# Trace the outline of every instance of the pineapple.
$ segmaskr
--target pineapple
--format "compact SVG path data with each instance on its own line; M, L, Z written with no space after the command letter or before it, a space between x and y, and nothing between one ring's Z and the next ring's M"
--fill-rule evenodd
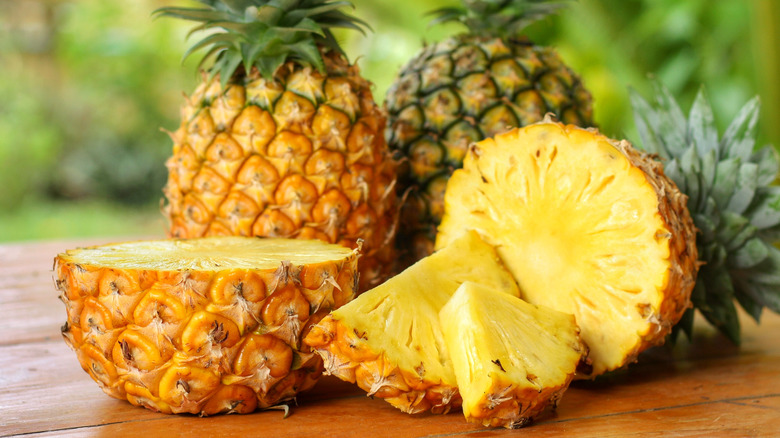
M187 239L129 242L67 251L55 258L55 280L68 314L62 332L66 342L76 353L84 370L96 381L106 394L159 412L210 415L220 413L246 413L290 400L299 392L311 388L323 371L321 358L300 342L311 326L331 310L354 298L357 279L357 251L316 240L265 239L230 236Z
M500 292L477 283L464 282L438 314L443 334L451 357L458 386L463 402L463 412L468 421L491 427L517 428L527 424L550 404L555 405L569 385L587 350L579 338L579 331L573 316L529 304L514 296Z
M660 344L689 306L698 266L693 223L686 207L686 198L664 174L660 163L634 150L628 142L611 140L597 132L548 120L510 131L472 145L462 167L454 173L445 193L445 212L436 241L437 248L444 248L466 229L475 230L489 243L495 246L501 259L517 280L523 300L575 315L584 342L589 346L594 376L622 367L651 345Z
M695 309L737 345L740 341L740 326L734 300L758 322L764 307L780 314L780 251L773 244L780 235L780 188L772 184L778 179L778 154L773 147L754 148L759 109L758 99L753 99L745 105L720 139L713 118L712 110L702 88L686 118L668 90L656 83L657 96L652 106L634 91L631 96L637 126L644 149L664 160L667 174L688 196L688 206L698 232L696 240L702 266L692 296L693 308L688 310L678 327L690 336Z
M494 249L482 241L476 233L470 232L463 235L449 246L420 261L378 287L364 293L358 298L324 318L310 330L304 342L322 356L325 362L325 372L356 384L371 396L382 398L402 411L409 413L431 412L445 413L461 404L455 375L438 319L438 313L459 286L468 280L518 297L519 292L513 278L500 263Z
M444 211L444 193L447 181L454 170L460 168L470 144L509 129L540 121L546 113L553 113L564 122L586 127L593 125L590 94L552 48L535 45L520 36L524 26L559 9L560 2L532 0L516 0L502 1L472 0L463 2L465 8L446 8L435 12L437 22L458 21L467 26L468 32L425 47L403 68L387 92L386 103L389 124L386 136L389 146L399 161L398 193L407 196L402 209L398 245L406 266L432 252L438 224Z
M396 212L395 169L383 136L385 117L372 98L370 83L360 76L357 66L349 64L331 32L333 27L362 28L364 23L340 10L349 2L325 0L298 2L200 0L207 6L201 9L167 7L157 10L158 15L182 18L200 23L195 29L208 33L186 53L208 47L206 58L216 54L216 60L181 110L181 126L171 134L174 152L167 162L168 178L164 191L168 203L163 209L170 225L169 236L179 238L224 235L259 236L316 239L355 248L362 239L361 290L380 283L392 272L395 257L393 245Z

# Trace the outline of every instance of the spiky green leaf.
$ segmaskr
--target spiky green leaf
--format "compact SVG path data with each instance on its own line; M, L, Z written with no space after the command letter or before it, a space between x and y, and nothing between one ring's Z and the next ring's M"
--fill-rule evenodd
M701 87L694 101L689 114L689 138L688 142L693 144L696 148L700 156L704 156L712 152L717 154L718 137L718 133L714 123L714 116L710 105L706 97L705 89ZM721 158L716 155L715 158Z
M726 206L726 210L732 211L742 215L753 200L758 183L758 165L751 163L744 163L739 168L733 192Z
M772 184L775 180L780 170L780 157L778 157L778 153L773 147L765 146L754 153L749 161L758 164L757 181L758 186L764 186Z
M223 84L229 81L240 65L247 74L256 67L267 80L272 76L278 67L289 60L315 66L319 71L324 71L324 64L320 50L333 49L344 55L342 49L329 30L337 28L346 28L364 32L368 26L366 22L345 12L343 8L354 7L350 1L338 0L201 0L207 8L163 7L155 11L154 15L190 20L196 23L190 33L208 32L207 36L199 40L188 49L184 56L188 57L200 50L207 51L200 65L213 57L215 61L210 70L212 76L219 74Z
M780 187L776 186L770 186L768 187L762 187L757 189L754 199L747 211L746 215L750 218L750 222L759 229L769 228L780 225Z
M739 157L745 161L749 160L755 145L756 128L759 116L760 100L756 97L744 105L726 130L718 146L725 156L735 157Z
M774 186L780 167L777 151L770 147L755 149L755 139L759 105L758 99L753 99L743 106L720 140L711 107L702 88L698 94L686 120L670 92L659 83L654 83L656 97L652 104L631 90L631 100L638 132L644 149L658 154L664 160L666 173L689 198L688 207L697 229L697 249L702 266L691 298L695 308L709 321L733 341L738 344L740 330L735 301L757 320L764 307L780 313L780 252L772 245L780 236L780 187ZM673 333L690 332L691 314L686 314L684 326Z
M769 250L765 243L758 237L754 237L749 240L740 248L729 255L728 264L738 269L745 269L752 268L756 266L767 258L769 254Z
M429 13L432 17L431 25L449 22L457 22L465 25L469 33L475 35L489 37L511 38L520 36L521 32L532 23L554 14L568 6L569 0L504 0L500 1L492 0L462 0L462 7L445 7L434 10Z

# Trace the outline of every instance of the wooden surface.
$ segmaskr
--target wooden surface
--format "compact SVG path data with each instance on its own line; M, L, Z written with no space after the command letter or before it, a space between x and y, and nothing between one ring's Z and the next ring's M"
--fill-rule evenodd
M284 420L280 410L206 418L158 414L106 396L83 370L60 336L60 327L65 321L64 305L57 298L52 279L52 258L58 253L73 247L102 242L69 242L0 245L0 436L50 437L97 436L168 436L359 437L492 437L509 436L540 437L556 436L579 437L667 436L780 437L780 317L766 312L760 327L743 317L743 347L735 347L704 324L698 324L694 341L650 350L626 370L586 382L575 382L564 396L555 412L550 412L529 427L519 430L487 429L466 423L459 411L448 415L405 415L381 400L368 398L357 387L325 377L311 392L300 396L291 416Z

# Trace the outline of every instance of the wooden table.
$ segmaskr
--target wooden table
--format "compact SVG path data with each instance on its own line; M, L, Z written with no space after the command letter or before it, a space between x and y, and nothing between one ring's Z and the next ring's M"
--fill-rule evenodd
M739 349L700 322L693 342L680 342L673 348L663 347L650 350L626 370L588 382L576 382L564 396L557 409L522 430L486 429L466 422L459 412L446 415L406 415L379 399L371 399L354 386L326 377L311 392L300 396L291 416L284 420L281 411L258 412L250 415L224 415L205 418L159 414L106 396L83 370L60 336L60 328L66 317L52 282L52 258L61 251L96 241L64 241L0 245L0 436L93 436L251 436L274 437L433 437L556 436L721 436L725 437L780 436L780 316L767 313L759 327L743 316L743 345Z

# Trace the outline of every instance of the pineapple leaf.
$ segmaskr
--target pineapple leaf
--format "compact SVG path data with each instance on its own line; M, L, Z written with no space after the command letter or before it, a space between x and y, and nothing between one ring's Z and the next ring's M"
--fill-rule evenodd
M746 213L751 219L751 223L759 229L771 228L780 224L780 187L775 186L757 188L754 199Z
M549 0L462 0L463 7L443 7L429 12L428 14L434 16L430 24L434 25L447 22L457 22L466 26L469 34L487 37L500 37L506 39L519 37L523 30L531 24L553 14L566 7L571 0L561 0L557 1Z
M724 269L719 269L715 272L707 269L702 269L705 271L704 282L706 289L705 301L698 303L694 302L694 306L699 309L702 314L710 323L716 327L734 343L739 345L740 341L740 326L736 308L734 304L734 291L729 273Z
M223 89L225 88L233 73L242 62L242 58L234 52L229 52L223 52L222 59L216 63L217 70L220 76L220 82Z
M759 321L764 307L764 305L759 303L754 296L747 294L742 293L738 293L735 297L740 305L755 321Z
M689 129L689 142L695 145L699 154L703 157L711 151L717 152L718 138L717 130L714 124L714 119L711 107L708 101L703 86L699 91L697 95L690 111L688 127Z
M643 147L647 152L658 155L665 159L669 159L671 155L665 146L662 140L657 135L658 131L655 127L659 125L658 117L648 102L637 92L633 88L629 90L631 104L634 109L634 119Z
M738 174L736 178L736 184L733 190L733 194L729 200L726 209L741 214L743 214L752 201L754 197L757 185L758 175L758 165L751 163L745 163L739 167Z
M749 240L740 248L729 256L728 264L739 269L746 269L754 267L767 258L769 254L769 250L765 244L761 239L754 237Z
M656 84L656 92L657 104L659 109L656 113L657 119L657 124L651 128L660 134L662 139L671 157L677 157L684 153L690 145L687 140L688 123L682 111L674 98L666 88Z
M719 149L727 156L734 156L739 157L746 161L750 158L752 152L755 144L755 132L759 114L760 102L757 96L743 106L736 117L731 123L724 134L719 145Z
M673 328L672 332L669 337L672 341L678 338L680 332L684 333L689 340L692 339L695 312L693 308L688 308L684 313L680 320Z
M735 301L757 321L764 307L780 314L780 251L773 246L780 237L780 186L774 186L780 167L777 150L767 146L754 151L760 101L755 98L746 103L719 140L711 107L703 87L698 93L686 119L671 93L657 81L653 83L657 96L652 104L631 90L631 101L638 132L645 150L655 153L665 160L666 173L688 197L688 207L697 229L697 249L702 266L691 298L694 308L735 343L739 343L740 330ZM690 319L684 319L685 326L676 331L690 332Z
M212 45L216 47L222 47L224 43L230 44L234 39L231 35L224 33L218 33L209 35L204 38L197 43L193 45L186 51L182 57L182 61L186 60L186 59L196 51L200 50L202 48Z
M216 59L210 70L211 76L219 74L223 85L227 83L242 64L242 71L247 75L255 66L266 79L270 79L279 66L288 60L316 67L321 72L325 67L321 52L329 49L345 54L329 29L342 28L357 30L364 33L369 27L365 21L346 13L342 9L355 6L350 2L342 0L200 0L208 8L162 7L153 12L156 17L163 16L197 22L189 34L209 31L209 35L199 40L185 52L185 59L200 50L207 50L198 67L217 54Z
M775 148L765 146L753 154L751 161L758 164L757 179L757 184L760 186L765 186L774 182L780 170L780 159Z
M708 195L712 197L717 205L727 205L731 198L737 183L740 167L740 160L731 158L718 162L716 160L716 151L711 150L701 162L711 165L716 169L711 176L707 174L708 170L705 166L702 166L702 175L706 178L704 182L704 187L712 187Z

